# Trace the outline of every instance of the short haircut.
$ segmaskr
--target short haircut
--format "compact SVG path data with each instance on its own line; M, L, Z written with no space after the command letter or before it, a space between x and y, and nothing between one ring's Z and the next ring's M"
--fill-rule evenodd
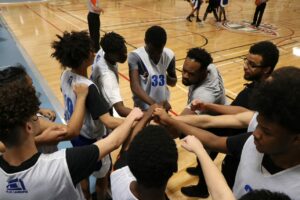
M16 67L9 67L1 71L0 72L0 119L1 123L0 128L0 141L2 141L6 147L10 147L20 144L20 139L21 133L20 128L28 121L30 117L36 114L39 109L40 102L36 95L35 89L30 85L26 83L24 78L26 74L25 69L21 66Z
M211 56L205 49L199 48L191 48L187 53L187 57L194 60L199 63L201 64L201 69L202 69L206 70L209 64L211 64L213 62L213 58Z
M288 196L282 193L276 192L272 192L268 190L262 189L264 190L254 190L242 196L239 200L292 200Z
M300 120L300 89L300 69L295 67L284 67L274 71L268 79L261 83L257 90L253 92L252 100L254 109L258 111L260 115L271 121L280 125L288 130L296 133L300 133L299 118Z
M262 56L262 67L271 67L271 72L273 71L278 61L279 57L279 51L276 45L269 41L261 41L263 42L259 42L251 46L249 52L252 54L254 54Z
M107 53L112 53L117 52L123 49L124 47L126 42L124 38L120 35L114 32L111 32L107 33L101 38L100 45L106 54Z
M73 31L71 32L64 32L62 36L58 35L56 35L58 39L57 41L53 41L51 46L54 50L54 52L50 55L53 57L57 59L61 64L63 68L69 67L70 68L77 68L81 66L83 62L89 58L90 54L90 52L94 50L93 49L92 43L88 34L86 31L82 31L78 32Z
M177 166L178 154L175 142L167 133L167 131L164 127L150 125L145 128L135 137L130 146L128 152L128 165L132 173L137 179L137 183L146 187L151 188L160 188L166 185L169 179L173 173L177 171Z
M150 44L152 45L156 48L160 49L164 47L166 43L167 39L167 35L166 30L159 26L153 26L149 28L148 28L146 32L145 33L145 40L146 44Z

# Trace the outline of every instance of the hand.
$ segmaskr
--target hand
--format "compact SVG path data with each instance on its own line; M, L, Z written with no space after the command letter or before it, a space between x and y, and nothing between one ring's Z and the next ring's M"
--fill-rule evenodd
M192 101L191 104L191 110L194 111L199 110L203 112L205 111L205 103L198 99L196 99Z
M56 144L64 138L67 133L67 128L63 126L53 126L49 127L45 130L39 135L35 137L35 140L38 142L40 142L48 144Z
M165 109L167 111L168 111L172 108L169 102L168 101L164 101L162 105Z
M164 124L162 125L167 125L166 121L170 118L170 117L166 111L162 108L156 108L153 113L154 121L157 123Z
M128 118L132 117L133 118L135 119L133 120L139 120L143 117L144 113L142 112L140 108L135 107L135 108L132 109L132 110L127 117Z
M47 118L51 121L55 121L56 117L56 113L53 111L49 109L40 109L38 112L38 113Z
M88 92L88 85L81 83L77 83L79 84L75 84L73 87L73 91L75 92L77 98L83 97L84 98L87 96Z
M189 135L182 139L182 144L181 144L183 148L190 152L195 152L197 150L202 149L204 148L202 144L199 139L198 140L195 136Z

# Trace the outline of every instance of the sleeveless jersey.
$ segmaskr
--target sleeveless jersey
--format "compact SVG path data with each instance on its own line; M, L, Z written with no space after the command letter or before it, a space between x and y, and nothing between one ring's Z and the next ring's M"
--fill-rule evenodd
M88 0L87 5L88 3L88 8L89 12L96 13L94 14L99 14L99 12L95 12L93 9L93 5L95 7L100 7L100 0Z
M234 194L238 200L239 198L248 192L258 189L267 189L271 191L277 192L281 192L286 194L293 199L299 199L300 195L300 165L295 166L291 168L284 170L274 174L270 174L262 165L262 162L264 154L258 152L254 143L254 137L250 136L246 142L243 148L241 158L238 169L233 190Z
M134 51L140 58L143 63L145 67L146 76L140 74L140 84L143 90L153 99L158 103L160 103L169 100L169 91L167 86L166 75L167 69L170 63L174 57L173 51L167 48L164 48L160 59L157 65L152 62L149 58L149 56L144 47L140 47ZM149 105L145 103L136 96L134 94L133 98L135 106L139 107L143 110L147 110L149 107Z
M248 126L247 131L248 132L254 132L258 124L257 120L258 112L255 112Z
M25 170L14 173L9 174L4 171L0 168L0 199L3 200L57 200L61 199L66 200L85 200L79 183L74 187L70 174L66 160L66 154L64 149L59 151L51 154L41 154L36 163L31 167Z
M67 123L69 121L72 115L75 108L76 100L76 96L73 90L73 85L79 83L83 83L88 85L89 86L93 84L97 87L93 82L85 77L79 75L74 73L69 70L65 70L62 75L61 78L61 90L63 94L64 98L65 110L64 116ZM91 114L87 111L86 110L84 122L80 132L81 135L89 139L94 139L101 138L105 135L106 131L105 126L97 119L98 120L93 120Z

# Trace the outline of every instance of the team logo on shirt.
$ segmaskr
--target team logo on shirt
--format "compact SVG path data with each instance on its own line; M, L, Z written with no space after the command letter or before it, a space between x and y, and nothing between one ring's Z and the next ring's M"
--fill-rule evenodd
M27 189L25 187L24 183L22 179L17 178L15 179L14 179L7 181L7 187L6 185L7 191L5 192L10 193L28 193Z

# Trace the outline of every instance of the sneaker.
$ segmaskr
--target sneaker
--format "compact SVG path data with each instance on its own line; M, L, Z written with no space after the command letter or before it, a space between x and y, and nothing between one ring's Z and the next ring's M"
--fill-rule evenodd
M199 17L198 19L197 17L196 22L202 22L202 21Z
M198 176L199 174L200 168L196 167L188 167L186 170L187 173L194 176Z
M190 17L189 15L186 19L187 21L192 22L191 18Z
M182 187L181 190L182 193L187 196L192 197L207 198L209 195L207 188L208 187L202 187L198 185L191 185L193 186Z

